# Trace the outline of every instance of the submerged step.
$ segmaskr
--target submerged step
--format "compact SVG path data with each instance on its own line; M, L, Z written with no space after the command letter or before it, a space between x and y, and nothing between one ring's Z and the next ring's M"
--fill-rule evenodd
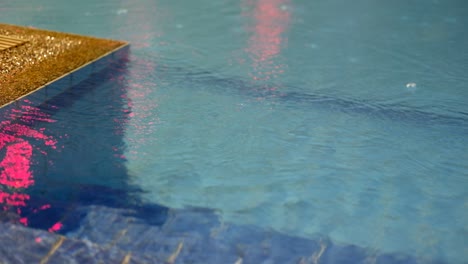
M10 264L17 263L39 263L43 264L64 263L87 263L92 264L97 263L117 263L138 264L151 263L150 261L142 259L138 256L133 255L132 252L124 251L117 248L93 243L87 240L79 240L51 233L41 230L33 229L9 223L2 223L0 220L0 236L3 241L9 241L0 247L0 263Z
M10 242L0 249L0 263L14 263L18 260L28 263L182 263L204 263L208 264L229 263L289 263L293 264L302 263L343 264L353 263L360 264L371 263L382 264L397 263L402 264L435 263L443 264L445 262L428 261L400 253L384 253L371 249L353 245L336 243L326 237L318 235L314 238L304 238L292 236L256 226L246 225L238 225L224 221L212 210L200 208L172 209L159 211L162 207L155 210L145 206L140 209L114 208L99 205L79 206L75 210L84 216L78 228L62 236L44 231L0 221L0 240ZM151 220L160 213L167 214L163 223L155 223Z
M129 44L123 41L111 40L79 35L5 24L0 24L0 108L10 108L19 106L11 103L26 100L35 104L39 104L63 91L67 88L85 79L91 74L104 68L111 62L126 57ZM64 82L56 86L58 80Z

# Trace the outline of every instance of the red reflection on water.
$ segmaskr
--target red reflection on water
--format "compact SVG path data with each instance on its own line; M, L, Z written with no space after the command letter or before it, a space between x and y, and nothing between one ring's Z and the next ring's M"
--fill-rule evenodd
M31 199L30 195L24 192L28 188L34 184L34 178L31 170L32 158L34 149L28 139L38 140L43 142L45 146L55 149L57 141L44 133L44 129L33 129L27 125L33 122L55 122L47 114L42 112L37 108L29 106L24 106L20 109L14 109L10 115L10 120L0 121L0 150L5 153L3 159L0 160L0 203L5 211L15 211L20 216L19 222L27 226L29 218L22 216L22 209L27 206L27 202ZM33 211L49 209L51 205L44 205ZM57 231L61 225L55 225L52 227L52 231ZM38 149L41 154L48 155L45 151ZM14 123L12 120L20 121Z
M287 8L288 0L258 0L255 4L253 15L254 21L253 34L249 40L249 47L246 49L253 61L253 65L254 72L252 78L255 80L268 80L284 72L284 65L274 61L274 59L281 53L281 48L285 43L286 39L283 35L288 27L291 15ZM250 1L246 5L250 5L254 2Z

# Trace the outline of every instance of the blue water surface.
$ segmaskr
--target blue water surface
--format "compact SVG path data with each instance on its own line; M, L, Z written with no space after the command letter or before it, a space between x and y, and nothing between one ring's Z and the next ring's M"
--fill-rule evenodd
M47 230L59 222L63 225L58 232L71 238L119 246L122 251L132 251L144 263L152 258L165 261L184 240L180 260L189 263L373 263L466 263L468 229L468 137L468 61L467 2L454 0L372 1L227 0L217 1L82 1L71 4L65 1L0 1L0 22L129 41L132 49L127 59L116 63L39 106L39 112L29 113L33 118L14 121L57 140L53 149L36 137L23 137L34 149L31 169L36 184L24 192L32 197L19 216L28 218L28 226ZM211 255L201 245L209 245Z

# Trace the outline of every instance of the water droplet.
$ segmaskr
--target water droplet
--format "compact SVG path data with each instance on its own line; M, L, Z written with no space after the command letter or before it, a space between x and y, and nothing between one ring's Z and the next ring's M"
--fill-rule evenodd
M116 12L117 15L127 14L128 12L128 10L126 9L118 9Z
M406 87L409 92L413 93L415 92L417 88L417 84L414 82L410 82L406 84Z

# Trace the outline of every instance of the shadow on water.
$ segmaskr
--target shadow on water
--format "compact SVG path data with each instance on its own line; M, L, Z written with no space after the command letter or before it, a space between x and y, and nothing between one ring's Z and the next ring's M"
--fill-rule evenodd
M136 217L147 219L149 224L159 225L164 223L168 208L157 205L144 204L137 198L141 190L128 184L128 176L125 164L126 160L124 156L125 145L123 141L125 127L131 113L127 97L127 83L125 79L127 68L127 62L123 60L114 63L105 69L92 75L88 78L36 107L23 106L20 112L11 113L11 120L2 120L0 131L0 180L0 204L3 208L2 214L27 226L62 233L66 233L79 227L81 221L87 214L75 209L80 206L97 205L119 208L132 208Z

